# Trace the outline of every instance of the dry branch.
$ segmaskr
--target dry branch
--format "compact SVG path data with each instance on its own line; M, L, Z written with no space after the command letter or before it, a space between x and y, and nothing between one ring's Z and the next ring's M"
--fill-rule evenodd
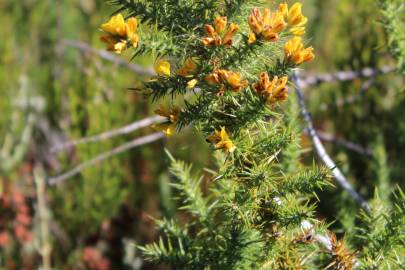
M300 88L302 89L307 88L311 86L318 85L322 83L327 83L339 81L349 81L360 78L370 78L375 77L379 75L382 75L396 71L395 67L385 66L381 68L371 68L367 67L360 70L354 71L339 71L330 73L310 75L311 74L305 74L297 75L299 79L300 83Z
M152 116L147 118L134 122L122 127L114 130L107 131L103 133L97 135L86 137L76 140L69 141L55 146L51 148L50 152L58 152L64 149L78 145L106 140L110 138L131 133L139 129L150 126L150 125L162 122L165 118L158 116Z
M42 166L37 165L34 170L34 175L36 187L37 207L37 211L38 219L40 230L40 243L39 252L42 258L42 270L51 270L51 257L52 247L50 235L50 215L48 206L46 200L46 185L44 173Z
M332 172L335 178L337 183L345 190L349 193L352 198L364 209L368 212L370 211L368 204L365 200L352 186L335 163L328 154L319 137L314 127L312 122L312 118L306 107L305 100L303 95L301 91L301 87L300 82L298 78L298 70L293 72L292 80L295 85L295 88L301 110L302 117L303 117L307 124L307 131L311 138L314 146L316 150L319 157Z
M85 169L98 163L113 156L127 151L138 146L145 145L158 140L164 137L163 133L158 132L145 136L144 136L129 142L121 145L107 152L101 154L96 157L95 158L80 164L71 170L58 176L52 177L47 180L50 185L55 185L64 181L78 174Z

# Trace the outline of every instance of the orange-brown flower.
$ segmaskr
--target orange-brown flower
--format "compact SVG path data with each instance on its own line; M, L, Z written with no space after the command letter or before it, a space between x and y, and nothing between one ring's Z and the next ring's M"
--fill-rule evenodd
M137 21L134 17L129 19L126 23L122 14L117 14L119 15L114 16L106 23L101 26L101 28L106 34L101 37L101 41L107 44L107 50L113 51L118 54L119 54L129 46L137 47L139 39L138 35L136 34L137 28Z
M240 73L221 69L217 71L220 77L223 82L226 82L227 85L231 87L232 91L237 92L241 91L241 90L247 86L248 82L247 80L242 80L242 77Z
M233 38L240 27L237 24L231 23L227 29L227 17L218 16L214 21L214 26L210 25L209 24L205 25L205 30L207 34L207 37L204 37L202 41L204 45L208 46L213 45L220 45L229 46L233 44Z
M196 71L197 69L197 65L195 59L191 58L187 58L183 65L180 69L177 70L177 74L181 76L186 77L190 75Z
M284 47L285 54L285 58L289 61L293 62L294 64L299 65L303 63L304 62L312 61L315 57L312 47L304 48L301 37L294 37L287 42Z
M242 77L240 73L232 71L225 70L223 69L219 69L210 74L205 77L206 82L211 85L219 85L221 86L220 90L220 94L224 94L223 93L224 90L230 88L230 90L234 92L238 92L245 88L248 84L248 80L242 80Z
M207 138L207 141L211 143L215 143L215 148L218 149L222 149L227 152L230 153L234 152L236 148L226 131L225 127L221 127L221 130L215 130L215 133Z
M270 79L267 72L262 72L259 76L259 81L253 84L252 87L257 93L265 97L266 103L270 105L279 102L285 101L288 97L288 88L286 85L289 78L286 76L279 78L276 75L270 82Z
M331 232L328 235L331 245L331 249L329 252L332 257L332 261L329 265L334 267L336 269L345 269L349 270L354 269L355 260L356 252L350 252L347 247L344 239L338 240L335 234Z
M270 8L265 8L262 13L258 8L254 8L248 18L248 23L252 32L249 36L249 43L255 42L257 38L261 38L267 41L275 41L279 39L279 33L286 27L286 23L284 20L284 15L279 11L271 13Z

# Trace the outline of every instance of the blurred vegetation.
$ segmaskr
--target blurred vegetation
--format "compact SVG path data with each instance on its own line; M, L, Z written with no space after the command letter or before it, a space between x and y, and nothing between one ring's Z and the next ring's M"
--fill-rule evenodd
M151 115L157 104L151 104L134 90L146 78L88 52L84 52L67 45L64 39L89 43L94 48L101 48L99 25L109 17L114 9L104 0L2 0L0 4L0 97L0 178L1 182L0 221L0 269L37 269L42 263L36 191L33 176L33 169L43 165L48 176L59 174L118 145L151 132L149 127L131 134L100 142L78 146L56 154L49 151L51 147L70 139L83 137L120 127ZM50 218L49 225L53 269L146 269L150 266L141 259L134 249L133 243L148 243L157 238L150 216L171 218L175 215L186 221L187 217L176 211L176 205L169 199L174 195L169 185L168 159L163 148L168 148L172 155L193 164L198 170L211 166L210 151L204 140L190 129L172 138L134 149L89 168L60 185L45 189ZM309 88L305 93L317 129L371 150L373 156L356 153L336 143L326 143L329 152L358 191L367 198L382 202L388 210L396 199L390 195L396 185L404 187L405 125L403 118L405 111L404 77L398 71L390 74L344 82L329 83ZM388 17L378 4L390 1L360 0L307 0L303 10L310 20L307 28L317 55L316 61L305 67L306 72L313 74L341 70L358 70L365 67L397 66L390 52L397 52L396 44L404 44L389 35ZM357 207L345 193L337 188L329 188L319 194L319 217L327 222L334 222L331 226L336 233L355 230L356 225L366 221L356 218ZM299 159L311 165L315 157L304 134L301 143L305 149ZM136 57L133 62L146 67L153 65L151 56ZM394 15L399 25L404 17L403 8ZM131 54L123 54L123 59L130 62ZM403 34L404 30L396 25L396 30ZM357 239L348 239L353 246Z

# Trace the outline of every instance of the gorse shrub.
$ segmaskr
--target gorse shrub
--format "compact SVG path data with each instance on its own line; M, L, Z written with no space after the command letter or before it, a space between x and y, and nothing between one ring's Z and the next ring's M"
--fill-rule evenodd
M366 213L361 231L364 237L378 236L372 241L353 241L353 249L343 240L338 240L315 215L315 192L330 184L328 170L315 165L308 168L299 163L299 151L300 129L297 122L298 110L289 100L289 89L293 84L289 79L293 70L314 58L313 47L307 46L304 37L307 18L301 13L301 3L268 6L264 1L227 0L223 1L178 1L170 0L154 1L114 0L114 4L118 5L118 14L101 26L103 33L102 40L110 51L121 53L127 50L134 50L134 56L145 54L154 55L156 76L145 82L141 92L150 96L155 101L167 96L171 98L171 106L161 105L155 112L167 119L154 127L170 136L188 126L194 127L216 151L217 168L211 171L210 177L192 171L192 167L168 154L172 162L170 169L177 181L172 184L177 191L181 209L190 215L186 225L175 219L164 219L155 221L163 234L157 243L140 247L145 257L152 262L168 264L174 269L321 269L327 267L338 269L351 269L358 266L368 269L378 269L381 256L393 256L393 248L379 250L382 239L387 239L383 246L399 247L404 238L395 239L394 235L403 228L403 194L397 195L398 203L392 209L392 219L380 215L374 219ZM377 226L386 226L385 230L375 230L369 226L374 221ZM367 254L358 255L354 250L362 246ZM208 181L208 192L201 189L202 181ZM402 261L392 259L390 263L399 265ZM127 12L127 21L119 12Z
M405 8L403 3L399 0L394 0L390 1L386 0L378 0L377 2L382 11L383 17L382 23L385 27L388 33L388 42L390 49L392 53L396 58L398 62L398 68L403 74L405 71L405 32L402 30L405 26Z

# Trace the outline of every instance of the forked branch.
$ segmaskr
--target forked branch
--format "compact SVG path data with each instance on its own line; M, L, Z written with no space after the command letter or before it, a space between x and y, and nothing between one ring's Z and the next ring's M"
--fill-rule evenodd
M365 199L356 191L343 174L336 164L329 155L326 150L322 143L320 138L317 133L313 125L312 118L308 110L307 110L304 97L301 91L301 86L300 81L298 75L298 70L293 72L292 80L295 85L295 88L301 110L302 116L306 122L307 126L307 131L312 140L315 149L317 153L320 158L324 163L332 172L336 181L343 189L347 191L350 195L362 208L368 212L370 212L370 209Z

